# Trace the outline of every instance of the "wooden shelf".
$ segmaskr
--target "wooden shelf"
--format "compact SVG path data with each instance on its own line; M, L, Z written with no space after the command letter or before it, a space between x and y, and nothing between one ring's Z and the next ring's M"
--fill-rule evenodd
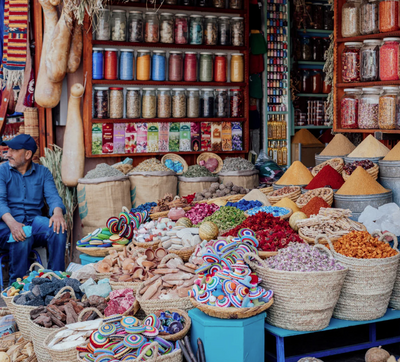
M352 42L362 42L363 40L370 39L382 39L388 37L400 37L400 30L398 31L390 32L374 34L364 35L352 37L343 38L337 38L336 41L337 43Z
M184 82L186 81L181 82L159 81L148 81L126 80L109 80L104 79L100 80L92 80L92 84L105 85L143 85L148 87L157 86L182 86L187 87L185 86L192 87L229 87L233 89L240 87L245 87L247 83L241 82Z
M246 118L156 118L146 119L142 118L138 119L100 119L92 118L91 122L94 123L150 123L173 122L246 122Z
M146 153L130 153L116 154L112 153L108 154L91 155L90 157L120 157L139 156L157 156L166 154L171 153L175 153L181 155L197 155L202 153L205 151L192 151L190 152L168 152ZM240 154L244 154L248 152L246 151L223 151L219 152L211 151L214 153L224 155Z
M329 94L324 94L320 93L322 94L306 93L297 93L296 96L301 97L328 97Z
M314 34L318 33L323 34L330 34L334 31L333 30L315 29L306 29L306 31L303 30L305 29L297 29L297 32L305 34Z
M337 83L336 86L338 88L345 88L362 87L381 86L383 86L400 85L400 80L395 80L397 81L383 81L363 82L359 82L341 83Z
M178 44L153 43L137 42L114 41L93 40L92 43L95 46L120 47L139 47L144 49L148 48L152 48L183 49L196 49L200 51L203 50L222 50L241 51L245 51L247 47L241 46L229 46L217 45L213 46L207 45Z
M347 133L372 133L370 134L377 132L392 134L400 134L400 130L393 130L375 129L351 129L339 128L334 130L336 131L334 132Z
M304 126L295 126L295 129L330 129L333 127L331 126L317 126L311 125L308 125Z
M317 66L321 66L325 65L325 62L323 61L298 61L296 62L300 65L306 65Z

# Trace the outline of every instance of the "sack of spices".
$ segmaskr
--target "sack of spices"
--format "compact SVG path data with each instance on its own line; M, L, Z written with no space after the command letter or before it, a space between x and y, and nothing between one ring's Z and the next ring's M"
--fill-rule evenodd
M213 182L218 182L218 177L213 175L205 166L195 165L191 165L188 169L183 175L178 177L179 183L179 196L185 196L190 195L194 193L201 192L206 189L210 187Z
M258 172L253 164L246 159L239 157L233 158L229 157L224 160L224 163L222 168L218 175L220 183L226 183L231 182L235 185L245 188L252 189L258 187L259 183L259 179Z

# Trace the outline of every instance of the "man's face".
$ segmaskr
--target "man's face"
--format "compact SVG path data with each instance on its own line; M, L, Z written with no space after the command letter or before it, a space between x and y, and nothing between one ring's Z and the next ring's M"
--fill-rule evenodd
M25 150L26 149L15 150L10 148L8 151L7 157L9 161L9 163L12 167L17 168L22 166L29 162L31 151Z

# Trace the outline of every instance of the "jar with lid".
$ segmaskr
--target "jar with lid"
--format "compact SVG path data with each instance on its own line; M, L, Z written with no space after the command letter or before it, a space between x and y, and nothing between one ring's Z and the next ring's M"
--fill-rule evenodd
M196 45L201 45L203 42L203 17L200 15L192 15L190 16L189 37L189 44Z
M125 41L126 39L126 12L123 10L114 10L112 11L111 22L111 40L116 41Z
M182 118L186 117L186 100L185 89L181 88L173 88L172 91L172 117L175 118Z
M312 93L312 82L311 71L308 69L303 69L302 73L301 74L301 89L302 93Z
M243 17L233 17L231 20L231 41L233 46L244 46L244 26Z
M136 79L140 81L147 81L151 79L151 60L150 51L148 50L138 50L137 52L136 69Z
M244 115L244 98L243 91L240 89L231 89L230 92L230 117L233 118L242 118Z
M215 16L205 16L204 35L204 44L207 45L217 45L218 33L217 17Z
M142 97L142 118L148 119L151 118L156 118L156 90L153 88L143 88Z
M382 43L380 40L376 40L368 39L369 40L364 40L363 45L360 52L360 60L361 64L360 75L360 81L374 81L378 80L379 76L379 48Z
M161 43L172 44L174 43L174 17L172 13L161 13L160 16L160 41Z
M109 108L109 114L110 118L114 119L118 119L123 118L124 99L123 92L123 88L117 87L110 87L110 94L109 99L110 97Z
M218 18L218 44L221 45L227 45L227 46L231 45L231 29L230 18L226 16L222 16Z
M141 101L140 88L132 87L131 88L127 88L126 97L126 118L131 119L135 119L140 118L141 112Z
M96 19L95 38L97 40L110 40L110 11L107 9L99 9L98 14L96 15Z
M327 75L328 74L324 73L324 77L322 89L322 93L325 94L329 94L331 92L332 88L332 84L328 84L327 81Z
M194 82L197 81L197 53L195 52L187 52L185 53L184 66L184 81L190 82ZM210 54L212 53L207 53Z
M176 14L175 17L175 43L178 44L187 44L188 42L188 16L185 14Z
M216 89L215 94L215 101L216 117L221 118L230 116L229 115L229 93L227 89Z
M399 0L381 0L379 3L379 28L380 32L386 32L397 31L399 27Z
M97 119L108 119L109 99L108 88L106 87L95 87L94 90L94 112L93 117Z
M213 57L212 53L206 52L201 52L200 55L199 80L202 82L212 82L213 78Z
M231 72L230 81L233 82L243 82L244 80L244 54L240 53L233 53L231 57Z
M214 116L214 90L212 89L207 89L205 88L201 90L200 95L200 117L205 118L213 118Z
M323 13L324 29L327 30L333 30L334 28L334 23L333 21L334 17L334 13L332 9L332 5L330 4L324 4L324 15Z
M216 8L225 8L225 0L213 0L213 6Z
M187 117L190 118L198 118L200 114L200 106L199 89L195 88L189 88L191 89L187 89Z
M101 48L95 48L95 46L92 50L92 78L97 80L105 78L104 77L104 58L103 49Z
M379 95L380 91L378 89L370 88L362 88L362 95L360 98L359 102L358 125L360 129L377 129L378 127L379 100Z
M232 9L241 10L243 7L243 0L229 0L229 8Z
M312 60L317 61L323 61L324 54L323 51L322 42L322 38L317 37L313 37L312 40Z
M399 88L394 86L388 86L383 88L383 93L379 99L379 114L378 123L380 129L396 129L397 110L399 93Z
M363 44L362 42L348 42L344 43L345 48L342 52L341 58L342 62L342 82L356 82L360 81L360 51Z
M143 42L143 27L144 23L143 19L143 15L141 11L129 11L128 24L128 41L131 42Z
M361 35L373 34L374 33L379 33L379 14L378 16L379 2L381 0L362 0L360 8L360 31Z
M171 89L169 88L161 88L158 90L157 99L157 114L158 118L170 118L171 116Z
M104 62L104 78L107 79L111 80L115 80L117 79L117 75L118 59L117 49L113 48L107 48L105 49Z
M154 50L153 52L152 59L151 63L152 73L151 79L154 81L165 81L166 79L166 52L162 50Z
M342 25L341 29L342 37L352 37L360 35L360 4L358 0L347 0L347 2L343 5L342 10Z
M312 93L314 94L318 94L322 93L322 71L318 69L314 69L312 75Z
M120 67L119 76L121 80L133 80L134 68L134 53L133 49L121 49L120 56Z
M383 38L383 44L379 51L379 74L380 80L384 81L391 80L399 80L399 56L400 38Z
M169 77L169 81L182 81L183 77L183 55L181 51L170 51L169 56L169 72L168 70Z
M341 100L341 128L349 128L353 129L358 128L358 113L359 101L361 93L360 89L351 88L349 89L344 89L345 94L343 96Z
M324 13L324 5L321 3L313 3L312 6L312 12L313 28L316 29L323 29Z
M226 53L215 53L214 66L215 71L214 72L214 81L217 82L227 82L227 57Z
M313 55L312 48L312 44L311 37L307 36L303 36L302 38L301 36L302 54L302 60L312 60Z
M145 30L144 34L145 42L151 43L155 43L159 42L159 19L157 14L152 12L146 12L145 15Z

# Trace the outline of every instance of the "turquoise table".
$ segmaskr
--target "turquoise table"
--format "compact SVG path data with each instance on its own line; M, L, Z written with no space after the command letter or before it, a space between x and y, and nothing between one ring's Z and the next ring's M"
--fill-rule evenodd
M376 324L381 322L400 319L400 311L388 309L386 313L382 318L369 321L349 321L332 318L328 327L320 331L308 332L301 332L283 329L271 325L267 323L265 325L266 332L274 336L276 340L276 355L266 351L266 361L287 362L296 362L301 358L308 356L312 356L317 358L341 354L370 348L400 342L400 336L377 340L376 337ZM286 337L290 337L315 333L322 333L326 331L358 326L361 325L369 325L369 341L362 343L331 349L320 351L311 351L304 355L291 356L287 357L285 355L285 346L284 341Z

